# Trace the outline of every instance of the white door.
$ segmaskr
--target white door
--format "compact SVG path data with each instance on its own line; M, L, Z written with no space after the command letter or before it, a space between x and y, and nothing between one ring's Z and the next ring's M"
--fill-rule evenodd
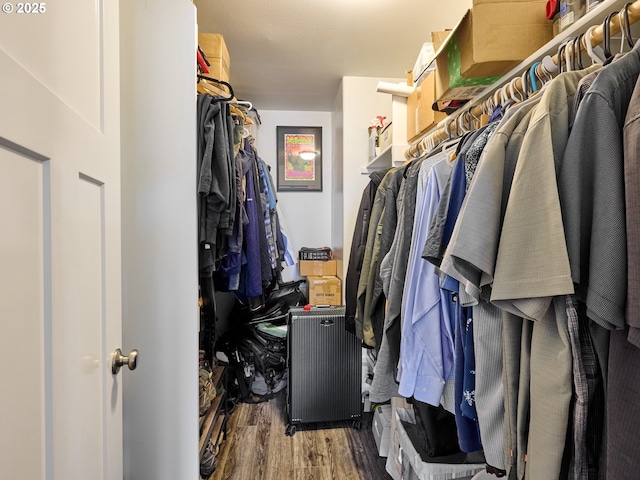
M119 22L127 24L127 42L138 45L138 24L153 25L167 37L185 32L185 22L171 13L174 2L126 0L123 14L114 0L67 0L35 3L4 2L0 14L0 266L0 454L0 478L16 480L160 479L195 478L197 470L197 345L195 260L189 253L195 249L195 222L182 210L183 223L176 214L171 228L193 232L171 248L188 245L186 267L191 269L189 277L179 268L142 279L122 277L121 238L140 269L159 259L146 255L164 247L160 225L121 223L121 124L127 123L127 144L123 149L130 153L142 148L150 131L137 128L134 107L126 104L127 116L121 121ZM137 203L135 183L122 203L122 209L135 209L142 218L155 219L161 206L153 203L154 195L174 195L172 188L184 189L186 175L194 183L192 170L174 175L175 182L166 188L153 175L147 182L160 192L146 192L148 202ZM195 128L184 127L178 136L162 119L172 117L154 98L146 98L149 118L154 119L156 135L186 146L187 163L193 159ZM123 82L136 98L148 90L150 79L132 80L142 70L159 72L159 52L140 52ZM112 375L110 364L114 348L140 348L139 370ZM193 367L179 381L193 383L193 390L167 382L160 360L170 344L182 374L190 362ZM179 320L162 302L177 310L186 304L184 342L170 326L163 328L169 314L173 323ZM185 42L194 43L194 5L183 0L177 3L187 15ZM128 387L135 396L124 407L129 429L139 429L142 442L130 431L123 446L122 398ZM129 160L130 174L155 159L149 151ZM141 302L150 300L148 291L161 298L158 306L142 311ZM192 97L187 96L187 116L177 117L185 124L194 119ZM136 328L153 340L143 346L134 345ZM151 240L145 244L131 240L140 236L136 228L144 229ZM132 333L122 340L122 311ZM172 69L171 58L184 53L168 49L166 69ZM177 197L176 208L194 208L194 198L182 205ZM183 88L174 82L164 92L171 98L175 88ZM124 385L139 374L140 386ZM123 473L123 447L129 460ZM172 465L155 476L158 466ZM130 316L141 312L138 321Z
M112 376L109 365L112 350L121 345L120 180L119 39L117 2L69 0L62 2L4 3L0 15L0 274L0 349L4 361L0 372L0 479L122 479L122 403L121 376Z
M196 12L191 0L121 0L122 172L123 350L140 349L138 370L123 374L124 396L124 480L197 480L199 471L198 450L198 293L196 179L196 91L195 76L196 54Z

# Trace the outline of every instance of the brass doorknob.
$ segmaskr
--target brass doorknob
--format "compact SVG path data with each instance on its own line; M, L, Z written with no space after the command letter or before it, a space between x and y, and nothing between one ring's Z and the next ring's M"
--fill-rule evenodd
M117 347L114 351L112 355L112 373L115 374L119 373L121 366L127 365L130 370L135 370L137 366L137 358L139 353L137 349L133 349L128 356L123 355L121 349Z

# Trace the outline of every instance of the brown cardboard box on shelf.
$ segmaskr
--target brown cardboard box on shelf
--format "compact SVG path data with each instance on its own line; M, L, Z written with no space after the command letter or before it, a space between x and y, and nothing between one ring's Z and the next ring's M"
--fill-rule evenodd
M229 83L230 59L228 50L222 35L213 33L200 33L198 36L198 44L204 53L209 64L209 73L206 75Z
M447 29L447 30L431 32L431 39L433 44L436 51L441 47L451 33L452 29Z
M466 13L436 53L436 100L464 100L473 98L546 43L553 38L552 23L546 18L545 9L546 1L515 1L477 2L473 8Z
M299 270L301 276L337 276L337 260L328 260L324 261L318 260L299 260Z
M435 82L436 72L431 72L414 90L409 96L407 100L407 137L410 142L415 140L446 117L445 113L434 111L432 107L435 100Z
M334 276L308 276L308 301L310 305L325 305L338 306L342 305L341 300L341 283L340 279Z
M378 145L376 149L376 154L378 155L392 144L393 136L393 121L389 121L383 128L378 135Z

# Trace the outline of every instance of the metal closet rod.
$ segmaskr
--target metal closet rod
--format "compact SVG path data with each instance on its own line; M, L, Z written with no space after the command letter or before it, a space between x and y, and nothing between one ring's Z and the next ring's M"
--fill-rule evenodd
M437 145L453 135L458 137L458 132L466 114L467 122L471 121L470 117L480 118L482 114L489 110L490 103L495 95L499 95L504 103L507 99L502 96L510 92L509 84L513 83L513 89L517 90L520 95L526 94L521 77L516 77L498 89L494 90L488 98L472 107L464 109L455 117L444 120L445 125L432 132L408 149L405 153L407 159L417 158L431 150L427 147ZM584 38L594 47L602 43L605 37L604 22L592 29L589 38ZM640 0L628 4L622 9L627 8L629 25L637 22L640 18ZM609 15L610 21L610 28L609 37L621 32L622 25L617 11ZM537 78L548 76L550 72L545 73L541 64L536 67ZM565 48L569 50L569 55L575 57L578 52L574 52L574 42L568 42ZM556 67L561 61L557 53L550 57ZM580 41L580 50L586 49Z

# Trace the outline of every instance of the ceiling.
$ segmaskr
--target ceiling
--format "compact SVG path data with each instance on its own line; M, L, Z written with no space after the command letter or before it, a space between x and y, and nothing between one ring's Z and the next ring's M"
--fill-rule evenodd
M430 32L453 27L471 5L470 0L235 0L194 0L198 11L198 25L200 33L219 33L223 35L230 55L230 81L238 98L251 101L258 110L284 110L331 111L342 76L361 76L381 78L405 78L407 70L411 70L423 43L430 40Z

